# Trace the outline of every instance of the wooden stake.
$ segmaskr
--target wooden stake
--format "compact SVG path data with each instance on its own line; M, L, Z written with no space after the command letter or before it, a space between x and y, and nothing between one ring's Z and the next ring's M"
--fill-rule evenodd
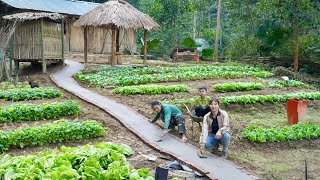
M308 178L307 164L307 160L305 158L305 180L309 179Z
M146 67L147 63L147 30L144 30L144 58L143 63Z

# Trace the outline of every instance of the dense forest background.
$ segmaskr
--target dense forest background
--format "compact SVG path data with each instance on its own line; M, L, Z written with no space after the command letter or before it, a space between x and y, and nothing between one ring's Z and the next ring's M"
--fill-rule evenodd
M297 41L299 46L299 59L305 60L320 61L320 0L222 0L221 23L221 27L219 35L219 57L230 58L249 56L262 56L286 58L293 59ZM126 0L132 5L141 11L151 16L162 27L158 30L150 32L149 38L160 40L159 45L151 50L154 55L161 56L169 56L174 47L184 47L187 43L183 43L186 39L191 38L195 40L200 50L200 54L206 55L209 49L213 51L214 47L217 11L217 0ZM102 3L107 0L88 0L86 1ZM142 36L142 31L138 33L138 40Z

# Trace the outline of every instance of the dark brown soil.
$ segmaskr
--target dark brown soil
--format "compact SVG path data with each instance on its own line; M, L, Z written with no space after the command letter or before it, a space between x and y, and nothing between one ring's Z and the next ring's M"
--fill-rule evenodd
M320 171L319 167L320 158L318 154L320 150L320 142L319 138L315 140L307 140L290 142L274 143L265 143L261 144L249 142L245 139L240 138L242 129L249 124L256 123L268 126L286 125L286 103L281 102L279 103L259 103L243 105L233 104L226 106L221 105L221 108L227 110L230 114L232 133L232 141L230 147L230 154L229 159L233 161L237 164L243 167L250 172L259 176L263 179L302 179L303 175L303 163L304 159L309 159L309 165L310 179L318 179L315 177L320 177ZM153 100L162 100L185 99L197 96L197 88L205 86L210 89L208 95L212 97L233 96L248 94L260 95L273 94L282 94L294 92L307 92L316 91L315 89L293 88L294 87L279 89L267 88L264 90L259 90L247 92L239 92L223 93L215 92L211 90L212 85L217 83L232 82L244 82L255 81L255 78L242 78L240 79L218 79L191 81L160 83L156 83L166 85L179 84L183 84L187 85L191 88L190 92L155 95L122 95L114 94L111 89L95 88L84 84L78 81L78 83L87 88L98 93L113 99L134 109L141 114L149 118L153 117L154 113L148 104ZM319 105L320 101L308 101L308 120L316 123L320 123ZM198 136L194 137L191 136L192 125L191 124L191 119L187 118L188 142L198 147ZM194 124L194 133L199 132L198 128L198 124ZM278 78L271 78L267 80L273 81ZM162 127L162 122L157 123ZM183 107L182 111L187 112ZM269 118L273 119L268 122Z
M62 117L71 120L84 120L91 119L96 120L103 124L107 129L107 134L106 136L93 139L85 139L78 142L70 142L51 144L47 144L41 147L26 147L22 149L18 148L12 148L5 153L12 155L23 155L34 154L42 150L59 148L62 146L79 146L87 144L92 144L104 141L127 144L133 149L134 154L128 158L132 168L138 168L147 167L151 169L153 175L155 167L160 166L164 166L173 160L172 158L161 154L145 144L138 138L119 123L118 120L114 119L107 113L92 105L61 89L64 95L64 98L26 101L22 101L18 103L33 103L37 104L57 101L76 100L81 107L82 114L78 116ZM29 81L29 80L38 82L42 86L47 86L56 87L49 77L49 74L61 70L64 66L55 66L53 65L48 67L48 74L42 74L40 68L29 66L23 67L20 72L20 81ZM9 131L20 128L40 125L54 121L56 120L48 120L46 121L35 121L16 123L4 123L0 125L0 130ZM158 157L155 162L149 161L142 155L148 155L149 153ZM8 105L12 103L8 101L0 100L1 105Z

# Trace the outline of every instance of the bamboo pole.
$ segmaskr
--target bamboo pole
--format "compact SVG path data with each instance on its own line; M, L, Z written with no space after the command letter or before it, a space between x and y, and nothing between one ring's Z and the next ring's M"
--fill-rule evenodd
M147 63L147 31L145 28L144 33L144 58L143 63L146 67Z
M9 67L10 65L9 70L9 77L8 78L10 83L12 81L13 67L12 69L13 61L13 35L10 39L10 58Z
M115 57L116 51L116 31L115 33L116 29L116 26L114 25L112 25L112 48L111 61L111 65L115 65L116 63L116 55Z
M62 55L62 61L64 64L64 21L62 18L61 23L61 41L62 45L61 49L62 53L61 51Z
M43 17L41 20L40 32L41 30L41 48L42 64L42 72L45 73L47 72L46 67L45 53L44 42L44 32Z
M87 50L88 52L87 46L88 48L87 43L87 32L88 28L86 25L84 28L84 63L86 67L87 63Z

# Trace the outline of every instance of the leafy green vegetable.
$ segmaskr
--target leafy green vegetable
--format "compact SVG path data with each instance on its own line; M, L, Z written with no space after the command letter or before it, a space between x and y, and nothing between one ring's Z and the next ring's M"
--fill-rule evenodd
M60 152L49 150L33 155L12 157L8 155L3 156L0 160L0 179L41 179L45 180L54 179L87 179L118 180L123 179L154 180L149 174L149 170L145 168L134 170L130 170L126 156L120 151L117 149L122 149L123 145L102 142L94 146L92 145L86 145L82 147L76 148L62 146ZM132 152L131 147L130 150Z
M243 130L243 137L247 138L250 142L257 142L261 143L266 142L272 142L289 141L305 139L311 139L318 138L320 135L320 125L319 125L308 123L302 124L304 123L299 123L294 125L281 128L279 127L271 128L267 129L260 126L254 125L247 127Z
M85 74L81 71L74 76L83 82L100 87L104 87L112 85L123 86L143 84L149 83L162 82L168 82L188 80L194 80L216 78L237 78L250 76L253 77L269 77L274 75L270 72L264 71L260 69L251 67L233 66L194 66L190 67L171 67L149 68L110 68L106 68L99 70L94 70L94 74Z
M287 85L286 81L282 80L278 80L274 82L269 82L267 83L269 87L274 88L282 88L287 86ZM289 80L288 82L288 86L291 87L305 87L303 88L311 87L309 85L304 83L300 81L294 80Z
M63 119L56 123L49 123L42 126L29 127L16 130L10 132L2 131L0 133L0 151L2 152L7 150L11 147L18 147L23 148L26 146L33 146L38 145L42 146L48 143L53 143L65 141L71 141L80 140L86 138L91 138L95 137L104 136L105 130L102 125L96 121L90 120L85 121L81 122L71 122Z
M158 85L141 85L139 86L132 86L118 87L114 89L114 92L118 94L126 95L145 94L166 94L174 92L187 92L189 89L189 87L184 85L172 85L168 86Z
M47 88L24 88L14 89L4 90L0 90L0 97L1 99L10 100L18 101L25 100L44 99L47 98L55 98L62 97L62 93L56 89L54 88L49 87Z
M0 89L5 90L9 89L22 88L31 88L28 82L17 82L15 86L13 83L7 82L1 82L0 85Z
M247 83L240 82L237 82L233 83L229 83L219 84L215 84L213 87L214 90L220 92L229 92L244 91L259 90L263 90L264 88L264 86L260 83L255 83L245 82Z
M6 106L0 107L0 123L3 122L17 122L26 121L43 120L57 118L61 116L66 116L80 114L80 108L76 101L68 101L64 102L60 102L37 104L13 104L9 106Z
M231 96L221 97L223 103L225 104L236 103L244 104L260 102L281 102L285 101L290 98L294 98L310 100L320 100L320 92L311 92L307 93L290 93L282 95L278 94L262 95L251 95Z

